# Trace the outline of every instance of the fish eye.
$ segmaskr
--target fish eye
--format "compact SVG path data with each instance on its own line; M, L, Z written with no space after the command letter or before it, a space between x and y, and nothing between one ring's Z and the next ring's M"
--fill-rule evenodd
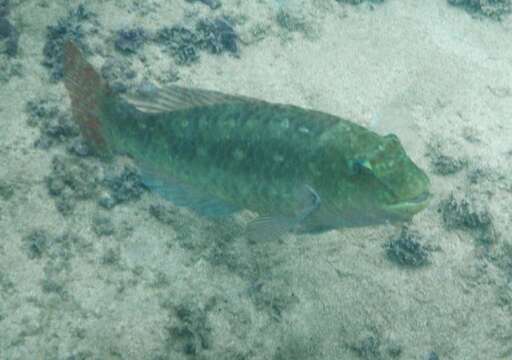
M384 138L388 139L394 142L399 142L399 140L398 136L392 133L385 135Z
M367 160L357 159L355 160L351 160L348 162L349 168L351 175L357 175L366 172L370 172L371 174L373 170L371 165L369 161Z

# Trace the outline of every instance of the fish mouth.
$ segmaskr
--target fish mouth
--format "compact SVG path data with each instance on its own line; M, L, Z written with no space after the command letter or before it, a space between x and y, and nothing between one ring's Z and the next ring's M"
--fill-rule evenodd
M408 199L404 202L411 203L422 203L429 200L430 199L432 195L430 192L426 191L413 198L409 199Z
M408 213L416 213L426 208L430 201L432 197L432 193L426 191L416 196L387 206L387 209L393 212Z

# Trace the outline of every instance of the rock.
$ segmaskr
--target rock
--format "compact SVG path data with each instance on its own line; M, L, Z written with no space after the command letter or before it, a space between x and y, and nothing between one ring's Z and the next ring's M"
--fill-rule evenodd
M449 4L465 8L468 12L480 14L497 20L501 20L505 15L512 12L512 0L448 0Z
M51 25L47 27L46 41L43 50L44 59L42 64L49 69L51 80L57 81L63 78L63 62L64 58L63 49L63 45L67 40L71 40L81 48L85 49L84 39L86 32L81 24L85 21L91 21L95 15L85 9L84 5L79 5L76 10L70 11L67 16L60 18L56 25Z
M339 3L346 3L354 5L357 5L362 3L367 2L371 4L376 3L381 3L385 1L383 0L335 0Z
M110 191L112 197L116 203L120 203L139 199L142 194L146 189L143 183L140 175L136 169L130 166L125 166L120 174L111 174L107 176L104 182L106 186Z
M116 49L122 52L127 53L134 53L138 51L144 44L147 38L146 34L143 28L139 27L129 29L122 29L116 32L114 43Z
M227 18L220 17L213 20L205 19L200 20L196 26L197 33L199 38L198 45L202 48L213 54L220 54L224 52L228 52L235 55L239 55L239 45L238 47L239 37L231 23Z
M198 45L198 39L195 33L183 26L175 26L171 27L164 27L157 32L156 41L160 44L164 46L164 50L170 53L174 58L177 65L189 65L199 60Z
M135 71L131 69L131 65L129 61L125 59L120 59L108 58L100 70L102 76L110 85L112 89L116 93L125 93L128 89L128 84L132 82L136 77Z
M9 22L7 18L0 17L0 53L4 53L11 57L16 56L18 48L18 43L19 35L17 29Z
M420 243L419 238L420 238L418 233L409 229L407 226L403 226L398 237L392 239L385 245L388 258L392 261L400 265L415 267L426 265L429 261L429 251Z
M80 137L75 137L68 146L67 149L71 154L81 157L91 156L93 152L89 145L84 141L84 139Z
M76 158L61 156L55 156L52 161L52 171L46 180L49 194L55 198L56 207L62 214L66 215L72 212L77 201L91 199L96 195L98 184L98 169L81 159L77 160Z
M493 224L491 215L484 203L473 197L457 196L452 192L448 198L440 202L438 210L441 214L444 224L449 228L465 229L470 231L475 235L476 239L485 244L490 244L495 242L497 237Z
M114 226L110 218L105 216L95 216L93 219L92 228L96 235L101 237L102 236L109 236L114 234Z
M50 242L50 237L47 231L40 229L38 229L31 232L22 239L23 245L29 259L41 258L44 253L46 253L48 247Z
M222 5L221 4L220 0L187 0L187 1L192 3L196 2L200 2L208 6L213 10L218 8Z
M0 17L4 17L8 15L9 11L9 0L0 0Z
M6 201L10 200L13 197L14 193L14 186L10 183L4 180L0 180L0 199Z

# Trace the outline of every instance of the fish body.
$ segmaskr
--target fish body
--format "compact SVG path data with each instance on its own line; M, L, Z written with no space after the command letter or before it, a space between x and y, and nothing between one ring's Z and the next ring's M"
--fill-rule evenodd
M67 43L66 48L65 82L71 97L74 117L80 125L86 137L101 154L125 153L131 156L144 174L150 186L178 205L184 205L209 215L217 215L247 208L262 215L252 231L275 236L290 230L310 232L352 226L360 226L408 220L428 204L430 183L425 173L415 165L405 152L396 135L381 136L357 124L330 114L286 104L278 104L247 97L224 94L219 92L174 86L157 90L143 96L115 96L73 44Z

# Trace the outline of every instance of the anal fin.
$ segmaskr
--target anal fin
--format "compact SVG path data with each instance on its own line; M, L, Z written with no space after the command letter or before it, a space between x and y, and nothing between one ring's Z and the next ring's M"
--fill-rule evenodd
M175 205L181 207L185 207L190 209L202 216L213 218L228 216L239 209L209 194L204 193L192 187L182 183L172 177L163 175L157 171L142 167L141 170L142 179L145 185L150 189Z

